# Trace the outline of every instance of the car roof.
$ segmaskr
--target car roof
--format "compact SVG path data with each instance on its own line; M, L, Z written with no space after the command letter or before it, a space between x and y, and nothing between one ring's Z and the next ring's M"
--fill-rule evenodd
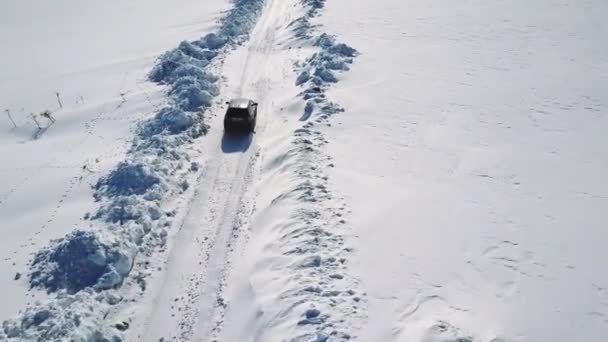
M229 107L232 108L248 108L250 101L249 99L243 98L234 98L229 101Z

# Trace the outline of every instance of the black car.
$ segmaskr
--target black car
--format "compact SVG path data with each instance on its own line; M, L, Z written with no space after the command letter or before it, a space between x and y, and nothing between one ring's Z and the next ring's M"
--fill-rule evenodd
M257 110L258 104L250 99L240 98L235 98L226 103L229 105L225 115L224 122L224 129L226 133L232 133L241 132L250 133L254 132L257 116Z

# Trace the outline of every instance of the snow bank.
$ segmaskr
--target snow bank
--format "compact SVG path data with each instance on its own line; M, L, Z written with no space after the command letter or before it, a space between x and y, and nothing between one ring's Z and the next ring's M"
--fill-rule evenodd
M32 263L32 271L29 282L32 286L45 288L49 291L55 291L64 289L69 293L75 293L87 287L94 287L100 289L112 288L121 284L122 280L129 272L132 266L135 250L119 242L109 243L100 241L99 236L91 232L78 230L55 242L48 248L42 250L37 253Z
M119 331L103 326L103 319L109 307L119 302L112 289L119 287L129 275L138 252L152 253L155 247L164 245L172 215L163 212L162 205L167 199L178 195L188 188L187 175L200 170L189 163L187 148L199 137L207 132L203 114L219 93L216 83L220 79L214 72L212 61L226 53L228 49L244 42L262 9L263 0L242 0L234 2L234 8L222 19L217 32L209 34L194 42L182 42L177 48L162 55L150 75L151 80L168 86L169 105L159 110L155 116L140 126L125 160L106 176L101 178L94 187L94 197L99 203L99 209L92 215L84 215L91 220L92 228L86 231L78 230L54 242L36 254L32 262L29 276L31 286L45 289L56 294L46 303L39 303L28 308L16 318L3 323L0 339L33 340L121 340Z
M103 323L103 318L110 308L120 302L122 298L110 293L96 293L92 288L88 288L75 294L69 294L60 291L52 302L27 308L18 319L3 322L0 339L5 340L34 341L110 341L117 342L123 339L117 334L104 334L100 328Z
M100 179L95 186L97 190L97 194L100 198L102 194L106 196L120 196L138 194L143 194L152 188L161 184L161 177L144 164L138 164L129 161L120 163L116 169L112 171L109 175Z
M177 49L168 52L161 57L159 63L150 74L150 79L155 82L168 84L170 88L169 94L174 103L174 107L167 110L196 111L210 106L214 97L218 95L218 88L215 84L219 78L207 69L211 62L227 44L233 46L241 43L246 39L262 9L263 2L259 0L239 0L234 3L235 7L222 19L220 28L218 33L211 33L194 42L183 41Z
M322 107L321 110L326 114L334 114L340 111L340 107L326 100L325 92L331 83L339 82L335 73L349 70L349 65L353 63L353 59L357 54L356 50L342 43L337 43L335 38L325 33L314 39L314 46L318 47L322 50L310 56L302 65L297 65L300 71L296 80L296 84L305 88L302 96L306 101L306 111L310 111L316 107Z
M314 17L318 15L319 10L323 8L326 0L302 0L301 2L305 9L305 15L295 20L290 24L296 37L303 39L312 39L314 33L313 29L315 28L311 21Z
M294 341L346 341L355 337L358 320L365 316L366 295L358 289L358 282L350 274L348 268L349 252L352 250L345 236L348 232L346 203L330 187L327 170L332 167L331 158L323 149L327 142L322 129L328 125L331 116L345 110L327 97L327 90L338 82L340 73L348 70L358 53L355 49L338 42L335 37L325 33L319 33L312 21L324 4L324 0L301 1L305 11L304 16L292 22L291 29L304 44L311 46L315 52L307 58L295 64L295 84L302 89L298 96L305 104L301 118L302 126L294 131L288 153L280 156L284 168L290 171L281 174L289 179L288 184L278 197L272 200L268 212L290 208L291 213L282 220L269 219L270 230L276 238L267 249L274 251L265 262L278 271L267 279L274 284L266 286L280 289L276 295L281 304L275 316L272 311L267 314L266 326L289 326L289 332L277 332L278 328L273 328L263 332L270 338L276 334L292 334L286 339Z

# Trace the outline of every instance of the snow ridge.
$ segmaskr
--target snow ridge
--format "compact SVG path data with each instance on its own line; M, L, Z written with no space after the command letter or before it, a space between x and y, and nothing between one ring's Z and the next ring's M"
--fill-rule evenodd
M346 238L349 229L346 217L348 210L344 200L332 191L327 171L334 166L324 148L327 142L323 128L330 126L330 119L333 115L344 112L343 107L327 98L326 92L338 79L339 74L348 70L358 52L350 46L337 42L335 37L326 33L317 33L319 26L312 23L324 5L324 0L302 0L305 14L291 23L291 27L296 37L306 45L312 45L315 52L304 60L295 64L296 83L302 90L298 96L306 104L300 119L302 126L295 130L287 158L292 160L289 177L294 181L286 192L273 200L270 206L282 206L294 208L286 220L272 225L279 237L272 244L281 256L278 274L272 278L276 288L284 288L277 295L283 309L275 314L269 314L267 327L290 326L290 341L345 341L355 338L358 323L366 314L366 295L358 289L358 281L348 273L349 252L353 250ZM266 331L269 337L276 336L272 332ZM290 270L285 271L283 264ZM291 284L286 287L279 284Z
M296 147L299 168L295 171L301 182L293 191L304 204L292 218L296 222L285 236L286 254L302 256L301 261L294 270L302 274L302 288L284 295L296 301L294 308L303 310L297 324L303 327L305 332L296 336L292 341L342 341L357 339L356 332L360 322L366 318L367 301L365 292L360 289L358 280L351 276L348 271L349 254L352 250L345 236L348 232L347 209L343 199L336 199L327 174L322 170L334 167L330 156L323 151L323 146L328 143L322 126L331 126L330 120L332 116L344 112L344 108L327 97L326 91L339 81L339 74L349 70L359 52L346 44L338 42L335 37L327 33L315 34L319 26L313 24L312 20L324 6L325 0L301 0L308 9L305 16L297 21L294 31L297 37L310 42L319 49L304 61L295 65L297 73L296 85L304 89L299 95L306 103L300 120L306 122L300 129L296 130L293 143ZM472 342L474 339L446 321L438 321L431 324L422 340L442 342Z
M302 261L294 270L305 275L307 280L303 287L290 295L307 305L298 323L303 332L296 337L294 341L312 340L317 341L345 341L355 337L356 320L365 316L365 294L357 289L358 282L348 274L348 254L352 250L344 236L349 229L345 218L347 214L346 204L331 189L328 176L323 170L333 167L330 156L324 152L323 146L328 143L321 127L329 125L329 117L345 111L340 105L329 100L325 93L333 83L338 82L337 74L349 70L349 66L357 54L356 50L342 43L337 43L335 38L325 33L314 37L313 25L305 25L308 39L320 50L296 66L299 73L295 83L304 89L299 95L306 103L301 120L306 122L302 127L294 132L293 144L298 150L297 158L300 165L304 166L295 171L300 181L293 192L303 204L292 218L298 223L293 226L293 231L286 235L289 242L285 241L289 249L285 254L301 254ZM311 19L323 5L323 1L312 0L303 2L309 8L308 15Z
M25 340L122 341L121 327L104 327L104 317L115 305L124 299L116 291L130 275L138 254L150 254L166 243L167 229L171 227L174 212L163 210L163 204L181 195L188 187L188 182L199 169L195 163L191 163L188 149L196 139L207 132L204 114L219 94L213 60L219 60L230 49L246 41L263 7L263 0L236 0L232 9L221 19L218 30L192 42L182 42L177 48L162 55L150 75L150 80L168 86L169 103L150 119L140 124L125 161L104 177L100 178L94 188L94 199L99 202L99 209L92 215L84 215L90 222L90 227L76 230L39 251L32 261L30 273L30 286L44 289L52 294L49 301L28 307L16 318L3 322L3 328L0 332L0 340ZM145 287L144 275L132 275Z
M310 42L319 49L304 61L295 65L297 73L296 85L304 89L299 95L306 103L300 120L306 122L301 128L295 131L293 143L297 151L298 167L295 172L301 181L293 191L302 203L299 212L292 216L293 224L284 236L285 254L301 256L300 263L295 263L294 272L301 273L302 287L282 295L295 301L292 309L302 310L298 324L306 330L298 335L291 341L343 341L357 339L356 332L360 322L366 319L367 300L365 292L360 289L358 280L351 276L348 271L349 254L352 250L345 236L348 232L347 211L343 198L337 202L328 177L323 170L334 167L330 156L323 151L323 146L328 143L322 126L331 126L330 120L332 116L346 111L341 105L331 101L325 92L339 80L339 74L349 70L359 52L346 44L338 42L335 37L327 33L315 34L319 26L311 23L325 5L325 0L301 0L307 9L305 16L295 21L293 30L298 38ZM476 340L458 328L445 321L435 321L426 328L420 340L442 342L472 342ZM401 334L400 329L395 329L395 335ZM503 340L493 339L498 342Z

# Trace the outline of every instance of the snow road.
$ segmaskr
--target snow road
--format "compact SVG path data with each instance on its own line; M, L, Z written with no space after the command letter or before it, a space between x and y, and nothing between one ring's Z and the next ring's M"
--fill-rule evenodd
M129 317L137 317L129 334L129 340L152 341L163 337L167 340L185 340L212 341L220 333L226 304L223 299L228 275L231 270L232 260L247 239L248 222L253 208L253 194L250 186L259 162L259 140L263 137L268 121L278 112L283 95L278 96L289 83L293 83L292 59L285 56L288 51L278 48L281 37L277 34L285 31L292 18L290 12L291 2L268 0L248 43L230 54L222 66L226 79L222 91L226 98L245 97L254 99L259 103L256 133L248 137L226 137L223 132L223 106L218 108L210 124L211 130L202 143L205 157L203 170L196 186L195 193L180 228L170 243L170 255L163 268L164 272L154 277L141 305L126 310L134 310Z

